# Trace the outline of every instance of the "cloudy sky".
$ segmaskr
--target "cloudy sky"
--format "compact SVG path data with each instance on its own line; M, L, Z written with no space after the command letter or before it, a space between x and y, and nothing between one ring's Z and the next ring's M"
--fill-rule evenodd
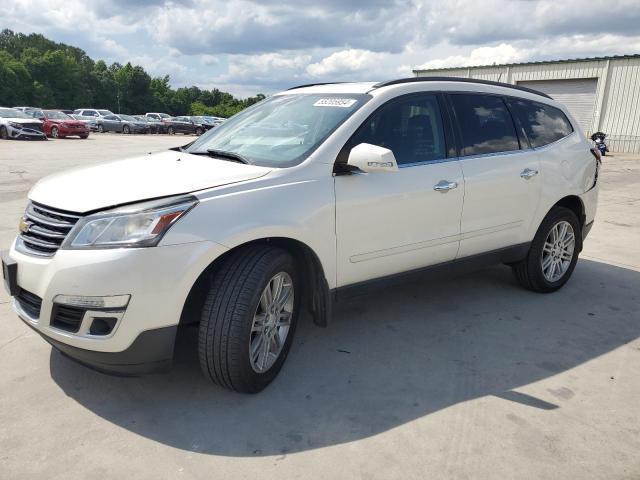
M83 48L94 58L142 65L153 75L171 74L173 86L196 85L205 88L217 87L243 97L260 92L267 94L299 83L346 80L380 80L410 76L412 68L420 66L443 67L621 54L640 53L640 2L636 0L532 0L510 1L486 0L191 0L179 1L155 0L65 0L61 2L46 0L5 0L0 8L0 27L27 33L34 32Z

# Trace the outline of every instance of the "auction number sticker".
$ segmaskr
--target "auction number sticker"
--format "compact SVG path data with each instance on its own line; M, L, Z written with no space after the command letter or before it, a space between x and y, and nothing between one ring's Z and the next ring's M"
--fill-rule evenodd
M356 99L344 98L322 98L315 102L312 106L321 107L333 107L348 108L354 105L357 101Z

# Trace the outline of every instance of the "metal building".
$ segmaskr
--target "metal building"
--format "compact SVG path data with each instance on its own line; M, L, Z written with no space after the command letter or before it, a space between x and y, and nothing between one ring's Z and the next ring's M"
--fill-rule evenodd
M413 71L416 76L451 76L499 81L533 88L548 94L555 99L564 103L588 136L599 130L607 134L607 142L611 151L640 153L640 54L632 55L496 65L433 69L417 69Z

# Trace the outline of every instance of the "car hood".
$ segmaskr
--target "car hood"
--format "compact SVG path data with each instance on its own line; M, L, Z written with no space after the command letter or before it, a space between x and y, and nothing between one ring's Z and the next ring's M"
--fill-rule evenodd
M5 118L5 120L15 123L24 124L32 124L36 123L39 124L43 123L39 120L34 118Z
M86 167L82 167L47 177L41 180L34 186L29 194L31 200L52 207L72 212L83 213L123 204L174 195L189 193L196 191L259 178L269 173L270 168L243 164L175 151L168 151Z

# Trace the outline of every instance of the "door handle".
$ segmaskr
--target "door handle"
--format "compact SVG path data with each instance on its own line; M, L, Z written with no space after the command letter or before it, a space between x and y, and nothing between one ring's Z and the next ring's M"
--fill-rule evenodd
M520 173L520 177L526 180L528 180L533 177L539 173L538 170L527 168Z
M442 180L436 184L433 188L434 190L442 193L446 193L450 190L454 189L458 187L458 183L454 181L452 182L444 180Z

